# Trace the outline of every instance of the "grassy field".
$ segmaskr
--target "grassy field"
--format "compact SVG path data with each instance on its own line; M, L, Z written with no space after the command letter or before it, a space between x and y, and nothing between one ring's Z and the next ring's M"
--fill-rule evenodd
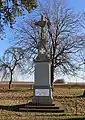
M85 98L83 97L81 97L83 93L84 89L80 89L79 87L75 89L76 88L64 88L54 87L53 96L54 101L55 105L60 107L60 108L64 109L65 112L63 113L42 113L38 112L40 113L34 112L24 112L14 111L12 110L12 106L15 105L26 104L32 100L33 93L32 92L33 90L29 88L13 88L10 90L6 89L8 88L2 89L1 87L0 92L0 120L69 120L67 119L72 120L85 120Z

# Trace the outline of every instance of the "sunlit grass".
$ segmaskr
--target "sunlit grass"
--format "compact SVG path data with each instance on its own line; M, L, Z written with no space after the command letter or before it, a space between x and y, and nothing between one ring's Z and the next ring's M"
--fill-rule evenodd
M22 112L10 111L3 109L5 110L0 109L0 120L61 120L65 119L65 120L69 118L85 118L85 98L81 97L78 96L81 96L83 93L84 89L77 89L61 88L54 88L53 95L54 102L56 106L60 106L60 108L62 108L66 111L63 113L43 113L33 112L35 113L31 112ZM7 106L15 105L24 104L31 102L33 94L33 90L29 88L13 88L13 89L5 91L4 90L2 91L1 89L0 94L0 105Z

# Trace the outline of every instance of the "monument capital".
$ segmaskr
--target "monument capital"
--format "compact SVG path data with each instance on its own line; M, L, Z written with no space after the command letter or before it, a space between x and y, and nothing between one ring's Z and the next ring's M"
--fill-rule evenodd
M45 27L46 23L46 21L43 15L41 15L41 20L36 22L35 23L36 26L40 26L41 28Z

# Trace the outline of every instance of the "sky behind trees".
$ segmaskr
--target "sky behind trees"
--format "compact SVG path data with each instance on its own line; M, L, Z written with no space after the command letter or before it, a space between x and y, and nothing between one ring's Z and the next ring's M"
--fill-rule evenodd
M74 11L77 12L83 12L85 9L85 0L80 1L82 0L64 0L66 5ZM6 32L6 38L3 39L5 40L1 40L0 43L0 55L2 55L4 51L7 47L10 47L8 46L12 43L10 42L13 38L14 40L13 35L13 30L8 27L7 26L5 30ZM41 2L43 1L41 0L37 0ZM52 0L50 0L50 1L51 1Z
M81 12L85 10L85 0L66 0L67 5L75 11L77 12Z
M5 30L6 34L6 38L4 38L4 39L0 41L0 56L2 56L5 49L9 47L11 44L11 42L14 38L13 33L13 29L12 29L8 27L6 27ZM64 0L67 7L70 8L75 12L83 12L85 9L85 0ZM37 0L41 2L45 0ZM53 0L48 0L51 1ZM33 75L32 78L33 80ZM21 19L21 18L20 17L20 19ZM2 35L2 37L3 37L3 36Z

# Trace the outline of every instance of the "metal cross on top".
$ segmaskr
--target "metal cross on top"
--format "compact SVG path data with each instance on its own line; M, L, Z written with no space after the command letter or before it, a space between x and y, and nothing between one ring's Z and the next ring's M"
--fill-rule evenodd
M40 24L41 30L41 40L45 39L44 38L44 28L46 24L46 20L44 18L42 14L41 16L41 20Z
M40 39L38 43L38 54L43 54L45 52L46 42L45 36L44 33L45 33L44 28L46 24L46 20L45 20L43 15L41 15L41 20L35 23L36 26L40 26L41 30L39 31L41 32L40 35Z
M43 15L41 15L41 20L37 22L35 22L35 25L41 27L41 39L43 39L44 35L43 37L44 29L44 28L46 24L46 20L45 20Z

